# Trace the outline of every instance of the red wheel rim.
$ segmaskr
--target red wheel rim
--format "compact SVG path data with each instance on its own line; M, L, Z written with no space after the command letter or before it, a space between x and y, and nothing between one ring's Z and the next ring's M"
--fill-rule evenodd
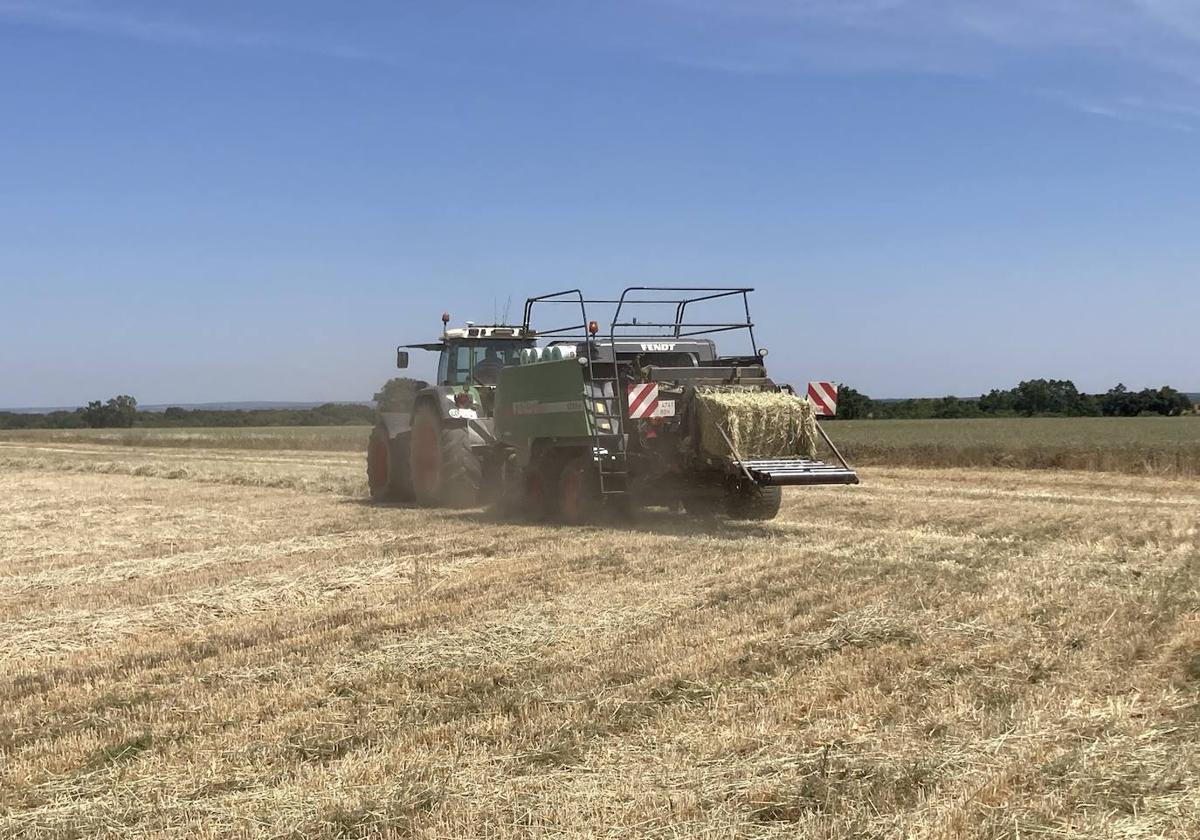
M441 456L437 431L432 423L426 421L417 423L412 431L412 472L415 489L426 495L431 495L436 492L440 479Z

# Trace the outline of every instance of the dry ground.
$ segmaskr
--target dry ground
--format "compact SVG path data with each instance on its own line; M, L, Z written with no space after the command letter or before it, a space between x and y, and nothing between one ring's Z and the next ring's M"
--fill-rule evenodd
M433 512L362 504L361 458L350 453L239 452L0 441L0 838L191 836L208 837L1176 837L1200 837L1200 482L1085 473L877 468L862 487L789 493L781 519L767 524L701 523L654 511L622 530L566 529L491 521L479 512Z

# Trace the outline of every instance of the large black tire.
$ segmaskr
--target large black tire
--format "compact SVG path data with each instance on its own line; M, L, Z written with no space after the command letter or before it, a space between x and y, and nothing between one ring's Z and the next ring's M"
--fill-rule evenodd
M730 519L763 521L773 519L778 515L782 500L782 488L777 486L766 486L758 490L732 491L726 496L725 503L726 513Z
M482 481L482 464L470 447L469 432L465 427L449 426L444 428L435 407L423 402L414 413L410 443L409 465L415 499L419 505L430 507L471 507L479 504Z
M372 500L380 502L397 501L410 501L412 495L411 484L408 474L408 455L406 441L391 438L387 428L384 424L379 424L372 430L367 447L367 477L369 490Z

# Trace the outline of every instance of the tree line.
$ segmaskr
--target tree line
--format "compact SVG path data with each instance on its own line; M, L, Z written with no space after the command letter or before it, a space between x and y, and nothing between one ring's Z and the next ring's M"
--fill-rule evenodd
M74 410L61 410L38 414L0 411L0 430L159 427L223 427L372 425L378 420L376 408L362 404L328 403L305 409L279 408L251 409L192 409L169 407L162 411L147 411L138 408L137 400L129 395L117 395L105 401L96 400ZM403 411L411 409L417 393L429 385L425 381L404 377L389 379L373 397L379 411Z
M40 414L0 412L0 430L159 427L335 426L340 425L370 425L376 421L376 410L370 405L329 403L306 409L277 408L263 409L191 409L169 407L162 411L146 411L138 408L136 399L127 395L120 395L103 402L98 400L71 411L63 410Z
M1146 415L1175 416L1193 412L1196 408L1188 396L1169 386L1132 392L1121 383L1102 394L1081 393L1071 380L1035 379L1023 381L1011 389L994 389L974 399L953 397L894 400L875 400L846 385L839 386L837 416L841 419L926 419L1010 416L1115 417L1130 417Z
M995 389L977 398L943 397L877 401L847 385L839 385L837 419L928 419L1008 416L1127 417L1146 415L1178 416L1196 410L1188 396L1168 386L1132 392L1121 383L1103 394L1082 394L1070 380L1027 380L1010 389ZM328 403L308 409L273 408L265 409L187 409L173 406L161 411L140 410L134 397L120 394L105 401L95 400L80 408L37 414L0 411L0 430L159 427L218 427L368 425L377 421L377 409L363 404ZM379 411L405 411L411 409L416 393L428 385L423 381L402 377L390 379L373 397Z

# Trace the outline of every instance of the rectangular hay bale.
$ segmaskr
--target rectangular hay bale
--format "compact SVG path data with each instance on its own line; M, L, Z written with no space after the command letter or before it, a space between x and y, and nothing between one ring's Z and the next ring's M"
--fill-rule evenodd
M816 458L818 436L814 409L808 401L786 393L765 391L697 389L695 399L702 451L711 456L722 458L734 457L717 427L723 428L743 458Z

